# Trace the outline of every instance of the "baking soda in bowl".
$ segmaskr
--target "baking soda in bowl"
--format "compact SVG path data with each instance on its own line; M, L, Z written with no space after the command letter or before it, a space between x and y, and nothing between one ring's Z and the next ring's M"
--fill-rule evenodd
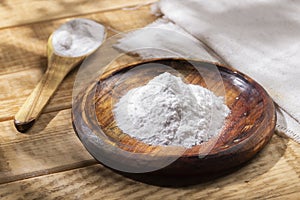
M186 84L180 78L166 72L149 81L146 85L131 90L121 98L114 108L113 112L118 126L122 131L130 136L150 145L160 145L165 146L169 145L178 146L182 146L188 148L206 142L213 137L217 136L223 127L226 118L230 112L229 108L225 105L223 97L218 97L212 92L205 88L198 85Z

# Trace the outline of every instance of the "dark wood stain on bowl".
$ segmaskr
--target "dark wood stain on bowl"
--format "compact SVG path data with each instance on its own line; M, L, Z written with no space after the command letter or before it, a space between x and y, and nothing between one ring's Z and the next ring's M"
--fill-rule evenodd
M187 61L179 59L161 59L122 67L108 76L99 78L99 83L93 86L97 90L94 96L88 96L85 103L95 109L97 120L91 120L86 116L86 123L92 126L100 126L105 133L110 138L112 145L117 145L121 148L127 151L145 154L145 156L151 152L159 151L161 147L157 146L151 146L137 140L122 132L116 124L113 114L114 106L122 96L126 94L129 90L147 84L147 82L156 76L166 71L176 76L180 76L187 83L196 84L207 87L217 95L225 95L227 106L231 109L231 114L227 117L225 125L219 136L204 144L198 145L186 150L175 162L161 170L154 172L154 174L181 175L196 174L200 175L217 174L241 165L250 159L264 147L271 138L274 131L276 119L275 108L272 100L261 86L253 80L242 73L234 71L227 67L199 61ZM78 107L88 116L90 113L86 107ZM76 131L80 129L76 123L76 119L73 114L73 123ZM160 158L165 159L169 156L177 156L171 153ZM80 105L83 99L79 98L76 104ZM207 153L205 149L211 149ZM120 161L120 165L125 163ZM168 66L168 68L160 66Z

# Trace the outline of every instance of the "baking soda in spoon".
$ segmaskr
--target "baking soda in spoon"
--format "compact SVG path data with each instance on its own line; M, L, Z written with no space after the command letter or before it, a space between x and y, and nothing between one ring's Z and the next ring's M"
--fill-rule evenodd
M54 48L55 53L62 56L71 57L76 57L84 55L89 54L99 47L104 39L105 35L105 29L102 25L91 20L78 18L80 19L71 20L67 23L63 25L53 33L52 39L52 43Z
M48 49L47 55L48 59L48 67L46 72L38 84L24 103L21 108L15 116L14 122L16 129L20 132L26 132L34 123L41 113L42 110L48 102L50 98L54 93L67 74L76 66L81 63L84 58L96 50L102 43L106 35L105 27L103 25L99 24L94 21L87 19L78 18L70 21L58 28L49 38L47 47Z

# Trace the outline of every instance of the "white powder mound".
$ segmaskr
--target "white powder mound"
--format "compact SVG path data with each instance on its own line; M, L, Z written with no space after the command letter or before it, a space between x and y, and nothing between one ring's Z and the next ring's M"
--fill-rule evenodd
M147 85L130 90L127 94L122 97L113 110L117 124L123 132L145 143L152 145L167 145L182 146L188 148L207 141L218 134L223 127L225 119L230 112L229 108L225 105L223 97L217 97L210 91L198 85L186 84L178 77L176 77L166 72L152 79Z
M97 22L87 19L78 18L70 21L58 28L53 34L52 38L52 42L54 49L55 53L62 56L73 57L77 57L86 55L93 52L95 50L101 45L105 37L105 27Z

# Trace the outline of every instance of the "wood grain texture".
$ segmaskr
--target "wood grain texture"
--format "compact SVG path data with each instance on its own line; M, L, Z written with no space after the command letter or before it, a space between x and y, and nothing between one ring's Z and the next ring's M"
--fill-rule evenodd
M8 121L0 122L1 137L0 138L0 183L8 182L41 175L77 168L95 163L94 159L87 153L74 133L71 125L70 114L70 110L65 110L63 111L55 112L44 114L39 119L36 124L26 135L16 132L12 121Z
M0 121L13 120L13 117L18 111L27 98L31 93L36 85L43 74L39 69L31 69L33 70L28 70L17 73L2 75L0 81L2 84L0 87L4 93L1 93L0 99L1 103L0 108L1 112ZM46 113L71 108L72 94L73 83L76 75L76 70L74 70L66 77L60 86L58 90L54 93L53 98L50 99L43 112Z
M233 174L205 183L187 187L179 188L166 188L149 185L134 181L117 174L99 165L92 166L68 171L29 179L1 185L0 188L0 196L4 199L72 199L118 199L126 197L126 199L211 199L293 199L300 194L300 185L299 181L300 169L300 150L298 146L295 142L274 135L270 143L249 164Z
M35 127L29 131L27 135L18 134L14 127L12 119L14 115L32 91L45 71L47 62L46 55L46 44L49 36L57 27L70 19L62 19L52 21L44 22L22 26L18 26L0 30L0 61L1 65L0 72L0 163L0 183L4 183L57 172L68 170L80 167L88 166L96 162L85 150L76 136L72 128L70 118L71 98L74 78L75 80L76 70L74 70L68 75L52 98L49 102L39 120ZM148 13L150 6L145 6L135 10L126 11L121 9L107 12L101 12L81 16L95 20L120 31L125 31L134 28L142 27L156 19ZM109 36L116 33L112 31L108 31ZM144 19L139 17L143 15Z
M26 1L18 0L11 1L5 0L0 0L0 18L1 16L0 28L4 28L14 26L43 21L47 21L55 19L82 15L97 12L102 12L111 10L120 9L126 7L133 7L137 6L141 4L147 4L157 1L155 0L132 0L128 1L120 0L103 0L99 1L95 0L90 1L82 0L76 0L70 1L66 0L54 1L48 1L38 0L40 1L30 0Z
M0 121L13 119L13 117L37 84L47 67L46 48L47 40L49 36L54 30L67 21L66 19L13 28L0 30L0 61L1 65L0 72L0 99L1 103L0 108ZM144 26L156 19L149 12L149 5L132 11L116 10L114 11L82 16L88 18L98 21L119 31L127 31L134 28L139 28ZM73 71L63 82L59 89L50 100L44 111L47 112L57 111L63 109L71 108L71 99L73 83L76 73ZM108 30L108 37L113 36L114 32ZM144 18L139 17L143 14Z
M276 119L275 114L275 107L272 100L260 85L247 76L222 66L216 66L215 64L195 61L187 61L180 59L165 59L138 63L134 65L121 66L121 69L105 79L101 77L95 89L85 90L82 97L75 101L73 112L73 122L75 130L87 148L99 162L110 162L114 160L116 166L125 166L138 172L142 168L147 168L152 165L156 169L155 173L173 175L191 175L196 174L200 177L215 176L242 164L254 156L270 139L274 131ZM152 79L165 71L181 77L187 83L199 85L208 88L218 96L225 96L227 105L232 111L225 121L225 125L219 136L204 143L182 151L181 148L154 146L148 145L129 136L118 128L112 110L121 97L131 89L143 86ZM99 134L98 138L102 141L98 145L91 141L85 141L93 138L88 134ZM117 148L137 154L127 154L118 155ZM165 168L159 166L165 161L170 161ZM88 129L97 133L88 133ZM143 157L135 157L141 153ZM156 167L155 159L159 160ZM139 163L146 163L145 166Z
M267 147L247 165L235 173L225 177L203 184L182 188L164 188L148 185L125 178L99 165L93 165L95 162L82 146L72 130L70 117L71 97L72 86L77 71L74 71L66 78L44 111L35 127L26 135L18 134L13 125L12 118L36 84L46 69L46 43L49 36L57 27L69 19L52 20L45 22L39 21L44 20L55 19L67 13L69 18L74 17L64 6L60 6L60 11L67 12L48 15L47 19L35 12L33 4L46 5L50 13L56 10L51 5L60 4L61 0L53 2L47 1L11 1L5 0L0 2L0 16L8 18L8 21L2 20L2 27L0 31L0 155L0 199L7 199L125 199L176 199L199 199L203 198L214 199L298 199L300 195L300 149L299 144L284 138L275 135ZM121 10L106 10L101 7L93 8L96 13L79 16L97 20L119 31L142 27L156 19L148 13L149 7L141 7L136 10L124 11L121 7L136 2L127 0L107 1L101 1L83 1L87 4L94 5L94 3L109 2L105 6ZM19 26L21 23L41 22L34 24ZM75 0L73 6L80 1Z
M47 63L47 58L46 47L47 41L52 32L58 28L59 26L72 18L68 18L66 19L62 19L21 26L0 30L0 62L2 66L0 69L0 75L7 74L16 73L21 71L30 70L37 67L41 72L45 71ZM112 36L115 32L110 29L120 32L128 31L132 29L140 28L154 21L157 18L149 13L149 6L145 6L135 10L128 11L124 10L116 10L108 12L103 12L86 15L82 15L81 17L91 19L103 24L108 28L108 37ZM143 18L139 17L143 14Z

